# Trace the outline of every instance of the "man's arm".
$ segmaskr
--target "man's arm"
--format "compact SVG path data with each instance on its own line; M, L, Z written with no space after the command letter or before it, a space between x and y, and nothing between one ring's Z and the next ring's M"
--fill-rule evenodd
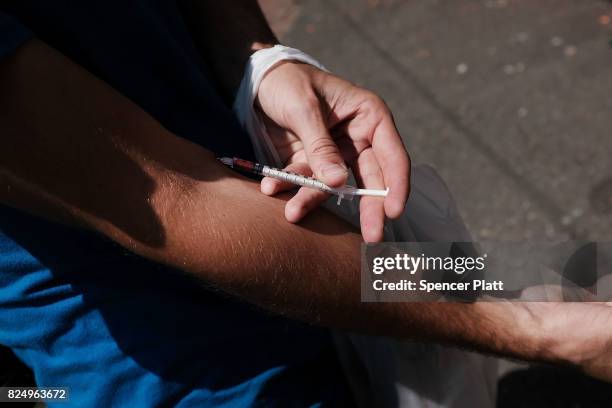
M195 274L210 283L277 312L327 324L366 329L375 323L364 316L351 323L352 309L359 306L359 236L353 228L324 210L317 210L299 226L287 223L282 218L284 200L261 195L257 185L219 164L211 152L172 134L136 105L51 48L34 39L18 49L15 55L0 64L0 202L49 219L98 231L138 254ZM380 317L391 307L380 305ZM394 324L380 321L380 328Z
M141 255L194 273L209 282L263 304L278 304L278 310L302 308L305 314L315 313L315 304L335 299L341 287L327 284L336 281L336 273L353 275L344 291L358 299L356 282L360 240L357 233L331 214L320 211L301 226L289 225L281 218L283 201L261 195L257 185L219 164L211 152L172 134L136 105L48 46L34 39L24 45L10 58L0 64L0 163L0 199L3 203L55 220L96 230ZM317 263L312 262L312 254L318 254ZM285 287L292 280L295 290Z
M397 320L400 307L390 305L361 305L359 301L359 235L344 222L323 210L317 210L299 226L287 223L282 218L283 200L264 196L258 191L257 184L239 176L219 164L210 152L170 133L137 106L48 46L34 39L20 48L15 55L0 64L0 159L2 164L0 198L4 203L50 219L95 230L143 256L193 273L210 283L277 312L327 324L355 328L401 332L400 326L408 325L408 319Z
M558 335L557 327L539 335L540 317L518 306L499 304L469 304L361 303L359 293L359 235L342 221L322 210L312 212L299 227L282 220L283 200L260 195L256 184L238 176L218 164L211 153L170 133L137 106L51 48L33 39L0 65L0 202L57 221L94 230L145 257L186 271L219 288L271 311L307 321L350 330L402 337L426 338L524 358L556 359L555 348L542 349L559 343L547 341Z

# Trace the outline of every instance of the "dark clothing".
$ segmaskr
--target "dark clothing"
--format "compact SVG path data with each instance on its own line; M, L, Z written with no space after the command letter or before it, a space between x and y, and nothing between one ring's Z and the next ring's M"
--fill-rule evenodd
M253 405L308 406L344 398L346 391L328 331L265 314L257 309L208 289L185 275L142 259L97 234L52 223L0 205L0 343L9 346L34 372L38 386L69 386L73 406L248 406ZM207 67L195 48L174 0L30 1L3 2L0 6L0 58L7 56L32 34L78 63L139 105L171 131L221 155L250 157L252 153L247 135L239 128L230 109L221 100L207 74Z

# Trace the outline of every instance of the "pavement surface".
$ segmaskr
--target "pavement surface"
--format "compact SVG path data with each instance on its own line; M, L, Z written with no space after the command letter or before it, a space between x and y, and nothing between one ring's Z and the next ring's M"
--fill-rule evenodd
M389 105L414 163L432 163L448 184L476 240L564 240L569 239L612 240L612 2L600 0L302 0L263 0L261 5L282 42L309 52L336 74L376 91ZM593 406L599 397L612 401L612 387L560 369L544 369L514 370L501 381L499 406ZM538 388L556 397L534 401ZM555 390L554 384L559 378L574 385ZM504 364L502 375L515 366ZM524 391L519 396L509 386Z
M612 4L601 0L457 0L453 1L431 0L268 0L263 2L272 23L284 43L302 49L316 57L335 73L379 93L389 103L414 163L432 163L447 182L476 238L489 240L608 239L612 238L612 69Z

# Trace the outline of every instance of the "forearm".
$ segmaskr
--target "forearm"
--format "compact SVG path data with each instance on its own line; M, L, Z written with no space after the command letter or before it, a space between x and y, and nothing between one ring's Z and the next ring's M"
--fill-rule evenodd
M424 338L522 357L538 357L538 346L530 332L530 317L518 309L499 305L388 303L360 303L359 250L360 236L348 225L323 210L314 211L300 226L286 223L283 217L283 201L261 195L255 183L237 176L219 164L209 152L170 133L139 108L106 85L41 43L31 41L8 60L0 64L0 144L0 201L40 216L97 231L140 255L191 273L211 285L269 310L307 321L350 330L409 338Z
M183 0L181 3L183 14L191 33L202 56L215 74L215 78L225 96L231 101L242 77L247 60L252 53L260 49L274 45L278 41L269 26L256 0L247 0L236 2L223 2L211 0Z
M210 152L170 133L146 113L105 84L40 42L31 40L7 60L0 63L0 202L55 221L91 229L111 238L127 248L146 257L193 273L209 283L281 313L299 314L309 320L319 320L318 311L333 310L337 299L349 297L351 304L358 304L359 235L344 222L321 210L299 227L283 221L283 201L261 195L255 183L237 175L217 162Z

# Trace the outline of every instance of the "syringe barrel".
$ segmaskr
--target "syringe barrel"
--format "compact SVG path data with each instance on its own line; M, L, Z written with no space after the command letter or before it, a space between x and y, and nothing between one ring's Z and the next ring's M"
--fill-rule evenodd
M361 196L366 195L371 196L386 197L389 189L384 190L368 189L361 189L346 185L341 187L332 188L320 181L313 178L287 171L281 170L261 164L237 158L222 157L218 159L224 164L235 168L284 181L297 185L315 189L338 196L338 204L343 199L351 200L355 196Z
M331 188L322 182L313 178L286 171L281 170L267 166L263 166L261 174L265 176L288 182L294 184L306 187L313 188L326 192L331 192Z

